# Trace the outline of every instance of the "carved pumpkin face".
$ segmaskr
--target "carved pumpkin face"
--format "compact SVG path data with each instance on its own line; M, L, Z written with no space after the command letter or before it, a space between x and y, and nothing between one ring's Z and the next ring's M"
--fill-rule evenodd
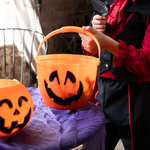
M37 64L37 68L38 82L39 88L44 104L52 108L59 109L76 109L85 107L89 102L92 95L95 84L96 79L97 67L95 64L95 61L92 60L96 58L90 57L88 60L83 58L82 55L57 54L53 54L53 55L40 56L38 61L36 62Z
M44 80L45 87L48 94L50 98L53 98L55 103L60 104L58 105L66 106L71 105L72 101L77 102L81 96L83 91L83 86L81 81L80 81L78 90L77 91L75 87L79 84L76 83L76 79L74 75L69 71L67 71L66 77L62 86L60 84L62 83L60 83L58 75L57 70L53 72L52 72L49 78L49 80L52 84L53 81L56 87L54 89L53 87L54 91L54 93L52 90L50 85L50 88L48 88L48 83ZM69 88L67 90L67 84L69 84ZM61 91L57 90L60 89L61 89Z
M31 118L33 111L33 104L32 99L29 93L24 85L17 81L11 80L0 80L0 93L2 93L0 96L0 136L6 136L18 133L20 131L26 126Z

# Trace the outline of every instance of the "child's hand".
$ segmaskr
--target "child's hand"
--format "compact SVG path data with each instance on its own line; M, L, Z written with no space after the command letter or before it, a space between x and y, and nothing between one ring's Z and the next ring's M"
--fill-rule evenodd
M100 32L93 28L89 26L84 27L86 26L82 27L85 31L87 31L91 33L96 37L100 44L100 47L103 49L105 49L109 51L115 55L118 56L118 52L120 43L116 41L110 37L106 35L101 32ZM85 35L81 34L80 35L82 42L83 47L84 45L85 50L91 53L97 52L98 48L97 50L97 46L93 39L92 39L89 37Z
M95 15L93 18L92 23L93 28L100 32L104 33L105 31L106 25L107 23L106 16Z
M82 45L86 51L87 51L91 53L97 52L98 50L97 46L94 40L88 36L83 34L79 34L80 38L81 36Z

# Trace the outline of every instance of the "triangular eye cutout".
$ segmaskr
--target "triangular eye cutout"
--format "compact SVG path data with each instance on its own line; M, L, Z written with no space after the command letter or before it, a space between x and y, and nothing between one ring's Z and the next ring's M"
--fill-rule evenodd
M52 82L56 76L59 86L60 84L57 71L55 71L53 72L52 73L49 78L49 81Z
M13 114L13 115L17 115L21 113L16 109Z
M71 72L67 71L66 80L65 78L64 86L66 84L67 80L67 78L69 78L73 84L74 83L76 82L76 78L75 77Z

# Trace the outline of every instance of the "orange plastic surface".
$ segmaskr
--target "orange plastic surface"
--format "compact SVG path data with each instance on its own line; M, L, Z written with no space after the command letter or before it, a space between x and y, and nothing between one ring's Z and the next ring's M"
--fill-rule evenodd
M18 81L17 80L1 79L0 80L0 115L1 125L0 136L6 136L18 133L19 132L24 128L26 127L26 126L29 122L32 116L33 112L33 104L32 99L29 92L28 91L25 86Z
M54 31L47 35L40 44L36 58L37 70L38 83L41 95L46 106L57 109L76 109L84 107L88 104L93 92L97 74L97 68L100 62L100 47L99 43L95 37L95 36L79 27L74 27L70 26L68 27L64 27L60 29ZM60 33L64 33L65 32L76 32L88 35L90 37L95 41L98 47L99 51L99 58L97 58L90 56L71 54L56 54L42 55L38 55L43 44L48 39L56 34Z

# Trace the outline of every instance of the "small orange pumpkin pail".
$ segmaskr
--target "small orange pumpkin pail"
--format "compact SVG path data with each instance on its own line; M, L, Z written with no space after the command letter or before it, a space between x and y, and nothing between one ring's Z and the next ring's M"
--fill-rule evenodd
M37 68L37 74L39 89L45 105L56 109L76 109L84 107L88 104L92 95L94 89L96 78L97 72L97 68L100 63L100 46L98 40L89 32L85 31L80 27L73 26L69 26L67 27L63 27L52 32L47 35L40 44L36 58L35 57ZM38 55L41 48L44 42L56 34L60 33L64 33L66 32L75 32L79 33L84 34L92 38L96 43L98 47L99 53L99 58L95 58L95 57L76 54L54 54L42 55Z
M32 116L33 112L33 103L30 94L26 88L23 84L16 80L2 79L0 79L0 136L6 136L18 133L19 132L24 128L26 127L30 120Z

